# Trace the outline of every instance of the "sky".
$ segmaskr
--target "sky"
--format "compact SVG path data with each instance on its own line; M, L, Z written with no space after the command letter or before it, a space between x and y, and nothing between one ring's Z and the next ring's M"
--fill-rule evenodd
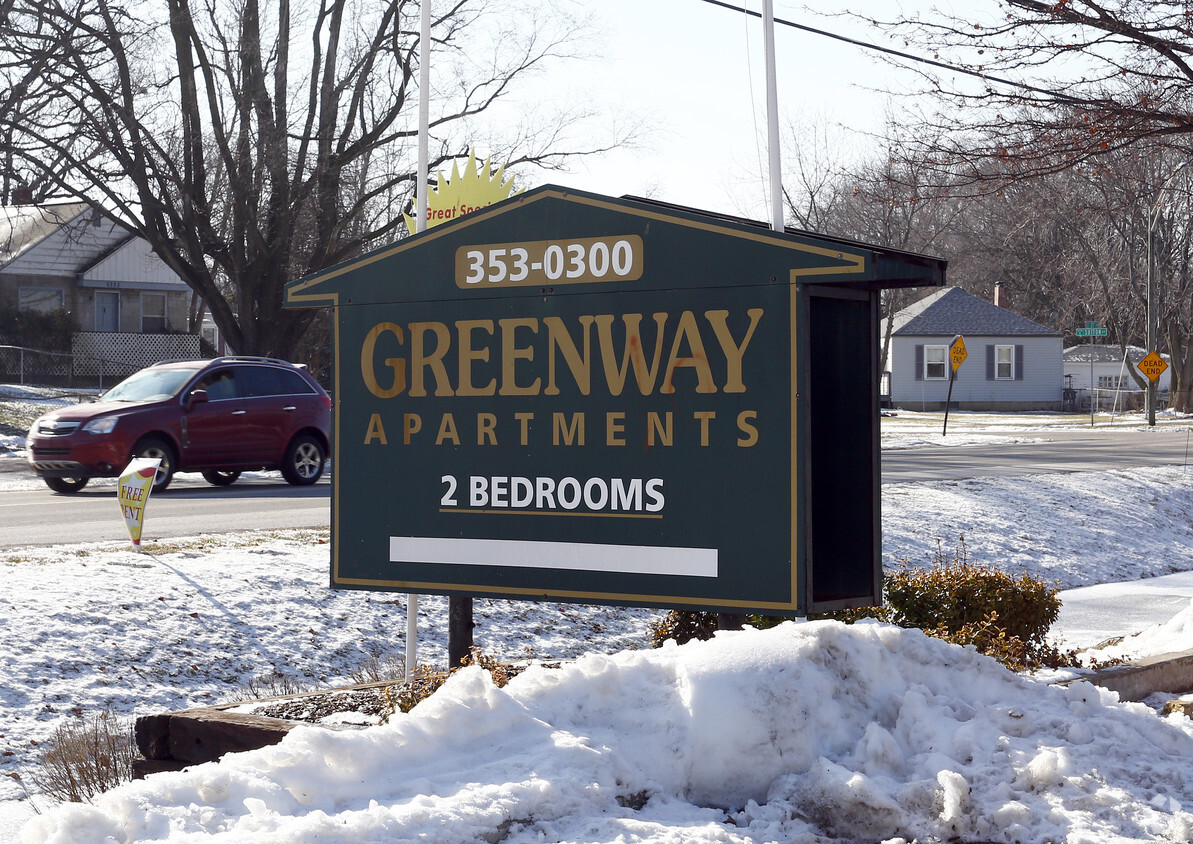
M165 712L230 699L250 679L274 672L328 686L346 684L370 657L400 657L405 611L401 594L328 590L326 533L298 532L167 537L154 532L151 501L147 512L145 554L115 542L0 551L0 840L64 844L152 841L275 842L480 841L823 842L828 834L899 844L945 840L1186 841L1193 833L1193 721L1156 714L1167 694L1129 704L1080 680L1081 669L1019 676L969 651L886 625L790 624L772 631L719 635L713 642L649 650L644 635L657 610L478 600L476 643L496 658L567 660L560 669L532 669L499 691L478 672L466 672L415 710L386 724L342 733L300 727L279 745L121 787L86 805L55 805L42 796L24 800L36 755L56 725L109 706L120 716ZM883 486L884 562L926 563L939 543L950 552L963 532L971 560L1049 579L1064 586L1062 614L1052 633L1059 647L1092 647L1115 635L1128 638L1093 653L1133 658L1185 649L1193 622L1193 466ZM987 442L994 434L1023 444L1046 438L1057 417L953 414L947 445ZM891 449L941 442L938 414L901 413L883 421L883 447ZM420 602L420 655L432 665L445 659L446 600L433 597ZM11 488L40 488L34 477L0 472ZM1169 416L1162 421L1181 436L1190 420ZM20 439L12 439L2 460L19 460Z
M631 194L759 219L769 219L763 36L761 20L697 0L604 0L590 5L605 39L588 60L571 62L562 87L557 75L544 87L534 87L534 96L569 98L592 103L614 119L641 120L647 132L637 146L575 163L567 174L548 174L542 178L568 186L616 196ZM863 155L874 146L870 136L881 131L888 106L898 103L884 91L913 91L914 77L881 61L873 53L847 43L776 25L776 71L782 148L788 153L793 131L808 131L823 126L832 127L840 155ZM845 17L823 17L822 12L837 13L842 5L815 0L808 4L776 0L774 17L899 49L904 46ZM918 0L897 4L875 0L848 4L857 13L872 9L877 17L928 5ZM761 0L736 3L760 12Z

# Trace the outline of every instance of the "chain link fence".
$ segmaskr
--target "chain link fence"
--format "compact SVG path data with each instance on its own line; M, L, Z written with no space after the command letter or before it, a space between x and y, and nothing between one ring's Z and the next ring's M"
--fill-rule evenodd
M104 391L143 367L135 364L69 352L50 352L14 346L0 345L0 384L31 385Z
M1141 390L1102 388L1067 388L1063 391L1064 397L1064 411L1090 413L1091 401L1096 412L1122 413L1144 410L1147 394ZM1157 392L1157 408L1162 410L1168 406L1170 393L1166 390Z

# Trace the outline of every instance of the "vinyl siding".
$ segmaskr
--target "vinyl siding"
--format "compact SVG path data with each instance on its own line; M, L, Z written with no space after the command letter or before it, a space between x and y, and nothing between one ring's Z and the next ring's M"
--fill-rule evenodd
M155 284L165 288L183 290L187 289L181 279L166 266L152 250L148 242L140 238L134 238L124 244L84 273L82 279L84 286L108 286L114 282L137 289L148 289Z
M959 369L953 386L952 401L955 406L971 409L1021 409L1031 406L1060 406L1063 385L1062 338L1058 336L964 336L968 357ZM897 407L936 409L943 406L949 391L949 381L916 379L916 346L949 345L954 335L941 336L893 336L891 350L891 402ZM1010 380L987 380L987 345L1010 345L1022 348L1021 360L1016 361L1016 376L1022 366L1022 377Z

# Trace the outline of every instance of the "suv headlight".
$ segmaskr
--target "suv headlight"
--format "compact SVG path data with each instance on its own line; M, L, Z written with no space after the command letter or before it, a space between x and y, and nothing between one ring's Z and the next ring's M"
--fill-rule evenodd
M93 434L108 434L113 431L118 421L119 417L115 416L108 416L90 420L82 426L82 431Z

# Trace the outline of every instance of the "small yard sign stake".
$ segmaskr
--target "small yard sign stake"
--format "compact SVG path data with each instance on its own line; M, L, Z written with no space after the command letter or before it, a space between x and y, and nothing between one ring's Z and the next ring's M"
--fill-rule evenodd
M161 459L137 458L129 463L119 478L118 500L134 550L141 552L141 541L146 507Z

